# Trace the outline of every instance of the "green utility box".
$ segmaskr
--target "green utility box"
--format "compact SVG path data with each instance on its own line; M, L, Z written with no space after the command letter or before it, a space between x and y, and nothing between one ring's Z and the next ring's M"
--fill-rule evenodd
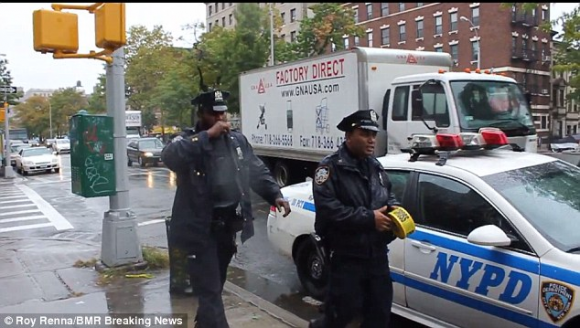
M113 135L114 129L113 118L102 115L88 115L85 111L81 111L70 118L70 131L69 136L71 147L71 168L72 190L73 193L87 198L92 197L98 197L114 195L116 192L116 178L114 152L114 139Z

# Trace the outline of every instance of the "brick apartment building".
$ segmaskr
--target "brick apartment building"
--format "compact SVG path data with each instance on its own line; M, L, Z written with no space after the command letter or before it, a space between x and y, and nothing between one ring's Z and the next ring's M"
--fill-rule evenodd
M272 3L274 8L279 12L282 23L281 29L277 34L287 42L294 42L300 27L300 21L312 13L309 7L315 3ZM209 31L216 26L220 26L226 28L232 28L236 27L235 14L236 3L205 3L206 7L206 30ZM261 8L269 7L269 3L257 3Z
M477 69L479 48L481 51L481 69L491 69L495 72L503 72L508 76L514 78L532 93L532 112L539 136L545 141L550 132L551 35L538 28L539 24L550 19L549 4L542 4L532 13L526 13L518 8L504 9L500 7L500 3L346 3L345 6L351 6L355 11L355 20L366 29L366 36L362 38L344 38L345 47L362 46L447 52L451 54L455 63L454 70L461 71L467 68Z

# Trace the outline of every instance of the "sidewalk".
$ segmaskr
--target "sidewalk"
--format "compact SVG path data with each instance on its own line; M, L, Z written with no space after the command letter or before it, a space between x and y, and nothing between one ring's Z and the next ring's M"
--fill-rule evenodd
M136 279L120 277L104 283L97 272L91 268L78 268L73 266L78 260L85 261L98 257L100 252L100 244L89 239L83 240L81 231L78 238L59 238L58 235L48 238L27 238L23 239L0 237L0 285L2 289L0 296L0 327L8 327L5 323L8 315L31 313L51 315L83 314L106 315L122 313L157 315L168 317L172 314L188 314L187 327L193 327L197 304L196 298L190 297L170 297L168 291L168 271L151 272L155 278L149 279L140 278ZM231 328L262 328L307 327L307 322L287 311L278 307L239 287L227 282L223 296L229 323ZM179 325L158 325L155 327L186 327ZM142 327L137 324L130 327Z

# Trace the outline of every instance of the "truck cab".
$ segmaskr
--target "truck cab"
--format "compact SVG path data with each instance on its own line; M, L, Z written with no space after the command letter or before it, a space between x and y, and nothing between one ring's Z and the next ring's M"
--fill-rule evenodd
M398 153L408 150L409 140L413 135L438 132L447 133L478 132L480 128L487 127L499 128L508 136L508 140L528 152L537 152L537 136L526 97L514 79L489 73L455 72L446 72L441 70L437 73L419 74L395 78L385 97L382 110L383 126L386 135L384 139L387 144L386 153Z

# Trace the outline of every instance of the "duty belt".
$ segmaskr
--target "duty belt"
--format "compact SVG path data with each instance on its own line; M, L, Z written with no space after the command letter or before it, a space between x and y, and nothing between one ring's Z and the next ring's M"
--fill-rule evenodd
M237 232L241 231L243 227L244 219L236 210L237 206L235 207L219 208L213 209L213 215L211 224L211 228L213 232L220 231Z

